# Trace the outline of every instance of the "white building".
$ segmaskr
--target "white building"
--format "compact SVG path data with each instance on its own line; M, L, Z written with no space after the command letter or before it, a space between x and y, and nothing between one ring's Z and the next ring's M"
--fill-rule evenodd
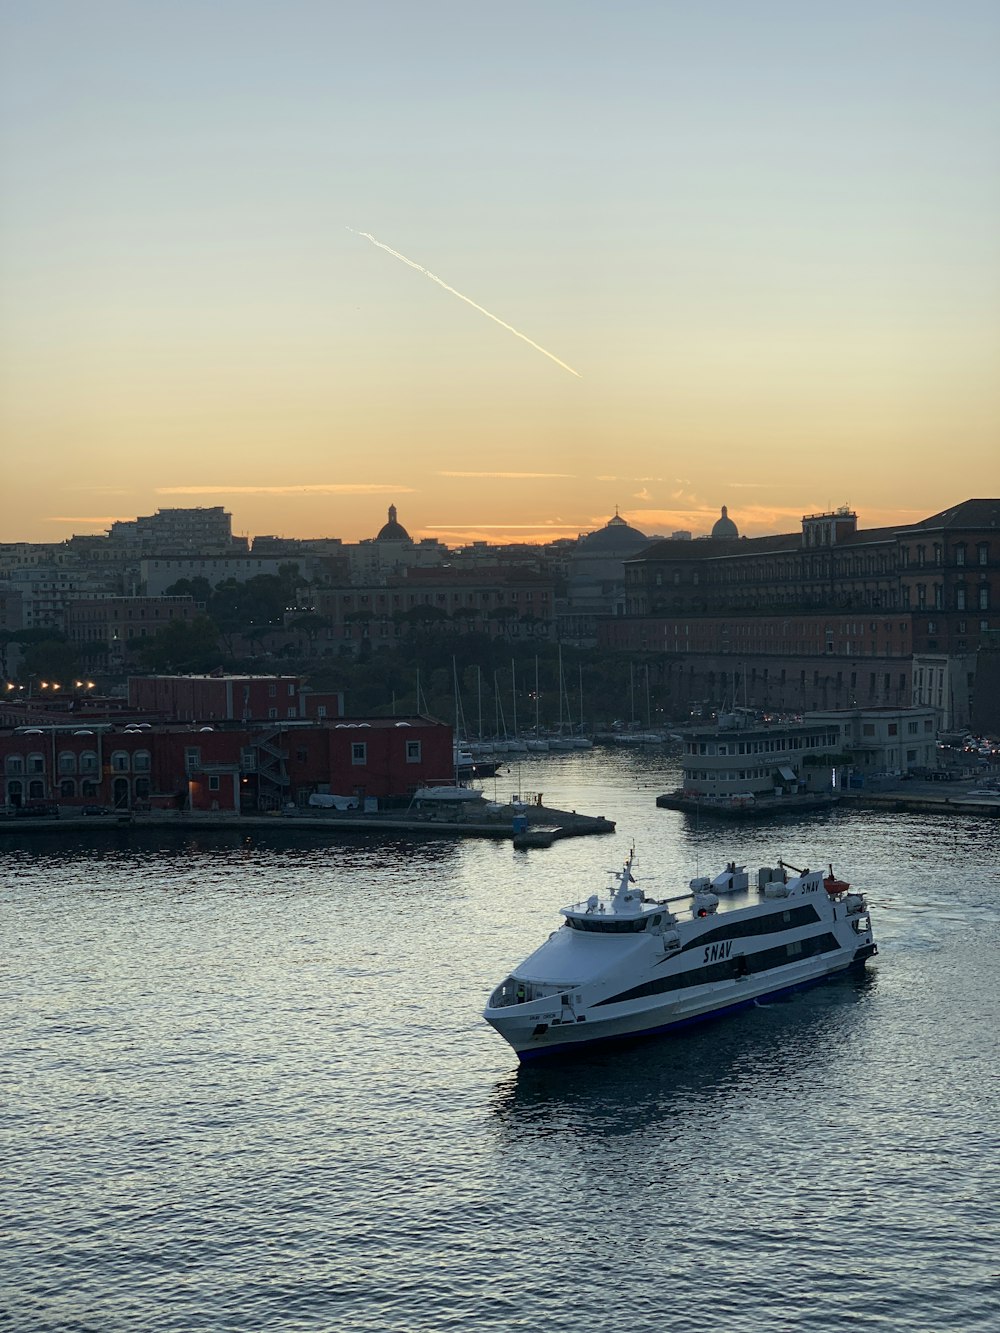
M900 708L878 707L810 712L804 715L804 722L835 725L840 729L841 748L852 755L851 768L863 775L882 775L904 776L915 767L937 767L936 739L938 728L938 712L932 707Z

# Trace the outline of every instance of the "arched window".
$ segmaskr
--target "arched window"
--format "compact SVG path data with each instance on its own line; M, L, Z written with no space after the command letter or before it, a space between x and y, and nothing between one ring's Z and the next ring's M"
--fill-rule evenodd
M80 771L83 773L95 773L98 769L98 754L94 751L83 751L80 756Z
M60 796L66 798L74 798L76 793L76 783L74 778L63 778L60 783Z
M45 785L43 781L39 780L33 780L29 782L28 793L29 799L36 800L44 799L45 795Z
M23 784L18 780L9 780L7 783L7 800L8 804L15 807L19 807L23 801Z
M135 772L139 772L148 773L151 768L151 755L149 751L143 750L139 750L134 753L133 758L133 768Z
M130 765L130 757L128 751L117 751L112 753L111 760L111 767L113 772L118 773L128 773Z
M98 785L94 780L83 779L81 782L81 789L80 793L82 798L96 798L98 795Z
M58 760L58 770L60 774L72 774L76 772L77 759L75 753L71 751L64 751L59 753Z
M45 769L45 762L44 755L40 753L32 753L28 755L27 766L28 773L44 773Z
M135 796L137 800L145 801L149 799L151 784L149 778L137 778L135 781Z
M22 755L16 754L11 754L6 757L5 765L5 769L8 774L22 774L24 771L24 759Z

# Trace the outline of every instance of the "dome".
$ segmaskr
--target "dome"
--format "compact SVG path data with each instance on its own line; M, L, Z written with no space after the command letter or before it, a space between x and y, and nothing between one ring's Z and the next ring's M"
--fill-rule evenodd
M740 536L736 525L728 516L727 506L723 505L721 511L721 516L713 526L711 536L716 539L735 539Z
M579 549L591 553L602 553L631 552L649 544L648 537L621 518L616 509L616 513L603 528L597 530L580 539Z
M407 531L397 520L397 511L395 505L390 505L388 509L388 522L379 530L375 540L380 541L400 541L407 542L411 540Z

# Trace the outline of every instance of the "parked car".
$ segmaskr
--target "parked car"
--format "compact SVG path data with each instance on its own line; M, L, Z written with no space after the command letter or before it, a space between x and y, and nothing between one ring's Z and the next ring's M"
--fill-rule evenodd
M104 816L113 813L108 807L97 805L87 805L82 808L82 814L86 816Z

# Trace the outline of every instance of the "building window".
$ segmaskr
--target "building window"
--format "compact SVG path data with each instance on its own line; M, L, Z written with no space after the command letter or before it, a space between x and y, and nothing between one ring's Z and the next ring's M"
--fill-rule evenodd
M211 775L208 779L208 787L210 791L218 792L220 788L220 780L218 775Z
M352 743L351 752L351 759L352 765L359 766L367 765L367 743Z
M955 549L955 562L957 566L965 566L966 562L966 548L964 544L958 544Z
M130 767L129 756L127 752L119 751L113 753L111 757L111 767L113 772L128 772Z
M44 756L40 754L29 754L28 758L27 767L28 773L44 773L45 767Z
M5 767L7 774L22 774L24 771L24 763L22 755L7 755L5 763Z
M981 584L978 590L978 610L989 610L989 584Z
M276 685L272 683L268 687L268 697L272 698L276 697Z
M58 770L60 774L73 774L76 770L76 755L72 752L60 752L58 759Z
M965 584L959 584L956 589L956 610L963 611L967 609L967 590Z
M417 763L421 762L421 743L419 740L406 742L406 763Z
M862 726L862 734L866 736L875 736L875 727L873 723L864 723Z
M136 751L133 757L133 767L135 772L149 772L151 768L151 756L149 751Z
M76 786L74 778L63 778L60 783L60 797L67 798L71 798L75 797L75 790Z
M277 707L269 707L268 710L268 720L277 720Z
M989 547L987 543L979 543L977 547L978 559L979 566L987 566L989 559Z
M188 772L201 768L201 752L200 747L187 747L184 752L185 760L185 768Z
M96 752L92 751L84 751L80 757L80 769L81 773L93 773L97 771L98 767L98 757Z

